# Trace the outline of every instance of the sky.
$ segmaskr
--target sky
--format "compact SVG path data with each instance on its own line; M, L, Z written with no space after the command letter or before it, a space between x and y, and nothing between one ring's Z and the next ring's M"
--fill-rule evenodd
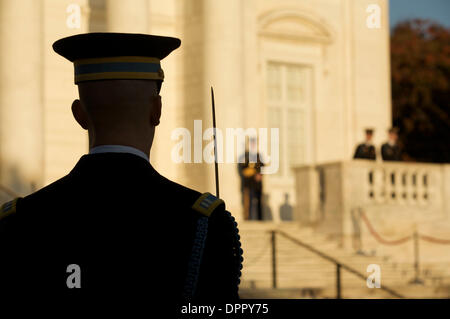
M449 28L450 28L450 0L390 0L390 24L391 28L398 22L406 19L413 18L432 19Z

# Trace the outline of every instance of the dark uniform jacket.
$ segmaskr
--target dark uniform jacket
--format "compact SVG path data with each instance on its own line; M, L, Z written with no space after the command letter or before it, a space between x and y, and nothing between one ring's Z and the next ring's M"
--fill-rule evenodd
M400 149L398 145L392 145L388 143L384 143L381 148L382 159L386 161L400 161L401 159L401 154Z
M205 217L191 207L202 194L164 178L147 161L133 154L121 153L104 153L83 156L68 175L35 193L17 201L16 212L0 220L0 291L23 290L96 292L124 295L142 294L166 300L185 300L188 272L196 262L192 260L193 250L199 218ZM194 294L187 298L195 300L226 300L238 298L238 288L242 258L236 223L221 202L207 220L208 230L202 253L196 279L191 273L190 284L195 281ZM68 289L66 281L71 272L67 272L67 267L72 264L80 265L81 289Z
M375 148L373 145L369 145L365 143L362 143L357 146L354 156L354 159L366 159L375 160L376 158L376 153Z

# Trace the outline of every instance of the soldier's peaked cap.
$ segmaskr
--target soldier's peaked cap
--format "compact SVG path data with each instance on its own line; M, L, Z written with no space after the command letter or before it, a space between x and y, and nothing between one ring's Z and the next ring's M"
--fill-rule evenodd
M179 38L142 34L118 33L87 33L72 36L60 39L53 44L54 51L65 58L74 63L75 71L75 83L98 80L113 79L138 79L159 80L163 81L164 74L161 68L160 61L166 57L174 50L180 46L181 42Z

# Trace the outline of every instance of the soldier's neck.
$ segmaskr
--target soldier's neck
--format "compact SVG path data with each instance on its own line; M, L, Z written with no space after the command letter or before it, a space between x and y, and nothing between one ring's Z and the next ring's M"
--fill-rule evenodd
M115 131L109 130L88 130L89 142L89 148L91 149L94 147L102 145L120 145L132 147L141 151L149 156L155 132L154 127L148 130L144 129L139 130L123 129Z
M143 141L130 140L121 138L110 138L106 139L100 139L90 140L89 143L89 148L90 150L95 147L103 145L120 145L125 146L132 147L143 152L145 154L149 156L150 156L151 143L150 143Z

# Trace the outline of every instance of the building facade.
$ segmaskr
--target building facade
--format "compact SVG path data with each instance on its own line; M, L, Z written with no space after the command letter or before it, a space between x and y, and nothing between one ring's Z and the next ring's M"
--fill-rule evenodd
M24 195L65 175L88 149L87 135L72 119L70 107L77 94L73 79L73 66L52 51L51 44L59 38L83 32L124 32L147 33L179 37L182 41L182 46L162 62L166 77L161 93L163 100L163 113L150 156L152 165L165 176L193 188L214 193L214 165L194 156L197 151L205 151L209 139L195 143L194 121L201 120L201 133L212 126L210 87L215 89L217 126L225 134L228 129L279 128L279 143L267 151L266 158L274 158L275 147L279 150L279 168L276 173L264 175L264 192L274 220L279 220L279 210L288 197L289 205L296 206L296 188L293 167L351 159L356 144L363 138L363 128L375 128L375 145L381 143L391 122L388 6L388 0L165 0L131 0L127 1L109 0L0 0L0 184L16 193ZM219 164L221 196L238 219L242 215L240 185L236 162L240 152L235 147L234 161ZM172 161L175 146L179 141L175 133L177 128L187 128L191 135L190 152L191 163ZM373 27L367 22L374 13L380 27ZM226 135L223 144L231 142ZM239 146L240 141L236 139L234 145Z

